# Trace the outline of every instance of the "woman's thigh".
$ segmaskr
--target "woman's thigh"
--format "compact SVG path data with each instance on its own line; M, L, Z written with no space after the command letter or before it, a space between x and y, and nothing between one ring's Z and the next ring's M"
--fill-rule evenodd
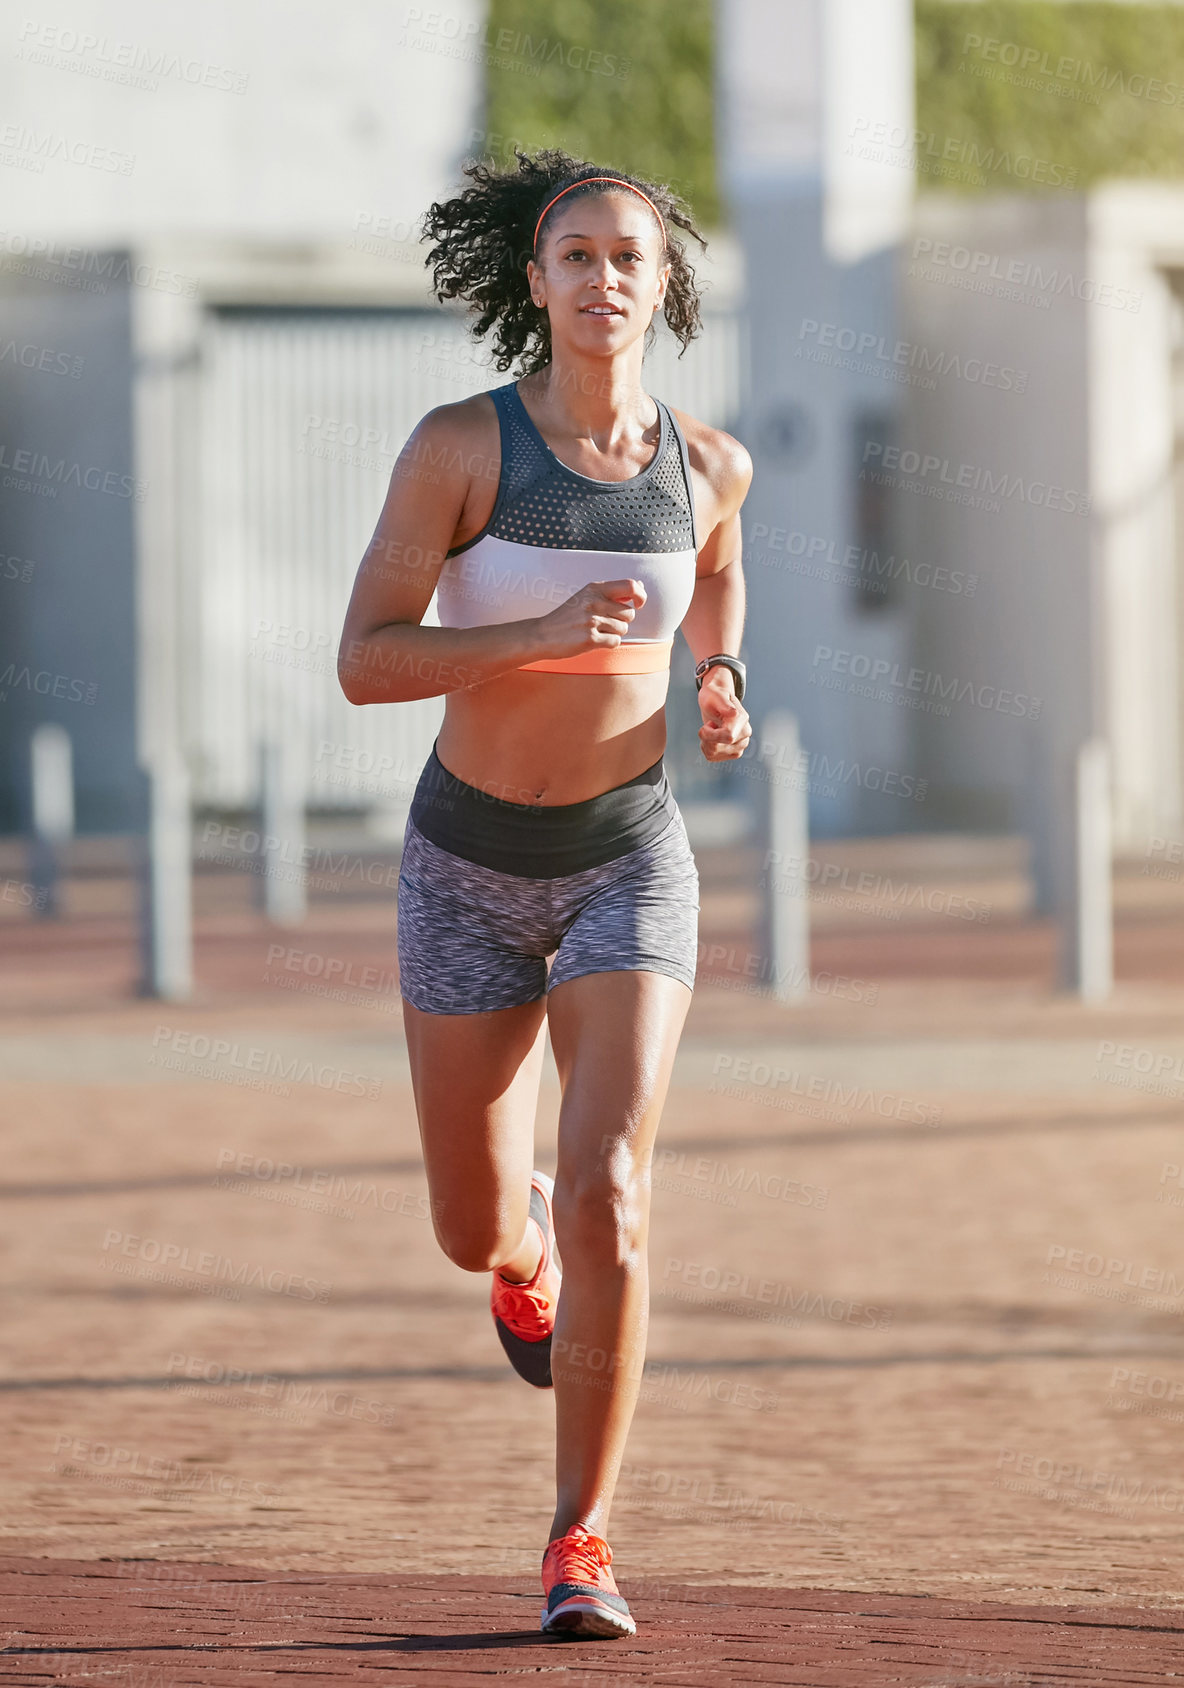
M666 831L649 843L606 864L558 882L553 907L562 935L547 982L549 994L581 976L619 971L644 971L671 976L693 991L697 969L699 886L697 867L681 815L676 813Z
M563 935L547 982L551 1040L562 1083L555 1225L590 1223L593 1233L603 1234L606 1222L628 1213L628 1232L644 1231L649 1161L695 979L699 904L698 874L682 817L677 813L665 833L632 853L564 882L556 900L565 916Z
M404 1017L414 1092L437 1237L453 1259L475 1271L503 1261L521 1241L527 1223L536 1106L545 1039L546 954L550 946L546 888L473 864L437 847L408 824L398 886L398 949Z

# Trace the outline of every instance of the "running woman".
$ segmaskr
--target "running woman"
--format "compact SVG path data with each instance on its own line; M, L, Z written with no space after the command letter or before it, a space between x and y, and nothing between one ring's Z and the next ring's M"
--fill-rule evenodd
M357 705L445 696L444 720L413 797L399 874L397 943L407 1044L437 1240L463 1270L492 1274L492 1318L512 1366L532 1385L555 1389L558 1500L542 1564L543 1631L612 1637L636 1632L614 1578L605 1531L644 1362L648 1306L647 1247L652 1149L697 971L698 871L664 770L665 708L674 633L680 626L697 666L703 756L713 764L741 757L750 740L740 648L744 611L739 512L753 469L739 442L648 395L641 382L647 333L660 310L684 349L701 327L695 278L674 228L705 242L670 189L553 151L516 153L516 169L465 166L470 185L424 218L437 298L468 301L503 373L517 364L519 379L428 412L404 447L349 602L338 661L342 690ZM562 1087L556 1176L532 1170L535 1113L547 1025ZM440 626L421 624L435 592Z

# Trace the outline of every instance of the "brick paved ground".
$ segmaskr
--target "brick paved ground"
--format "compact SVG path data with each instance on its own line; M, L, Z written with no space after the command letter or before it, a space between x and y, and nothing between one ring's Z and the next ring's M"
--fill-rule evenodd
M539 1636L536 1599L518 1580L465 1574L413 1577L265 1573L241 1566L0 1560L0 1597L21 1642L0 1655L0 1679L34 1687L50 1682L80 1688L98 1679L121 1688L233 1688L290 1683L477 1685L496 1677L546 1676L568 1685L653 1684L709 1688L728 1683L800 1685L804 1688L988 1688L992 1685L1160 1685L1179 1672L1184 1642L1184 1618L1132 1608L1108 1611L765 1588L670 1586L633 1595L643 1631L635 1640L582 1644Z
M488 1322L484 1284L445 1262L431 1241L394 984L391 898L323 894L300 930L276 934L251 913L243 878L211 875L199 883L199 994L182 1009L136 999L129 887L116 871L71 883L65 921L36 926L0 900L0 1096L4 1117L5 1435L0 1441L6 1615L0 1681L153 1684L335 1679L443 1682L542 1672L626 1682L1157 1682L1184 1670L1180 1431L1184 1416L1184 1272L1178 1242L1184 1194L1184 912L1175 885L1131 871L1120 879L1119 988L1105 1008L1084 1009L1052 987L1052 932L1024 917L1022 882L990 852L951 868L917 855L914 876L989 905L988 921L820 901L813 961L829 987L794 1009L752 993L750 859L736 852L704 855L704 939L718 948L696 996L656 1159L650 1364L612 1526L618 1570L645 1619L638 1646L558 1647L533 1640L538 1556L550 1511L551 1403L509 1374ZM558 1091L548 1079L539 1109L540 1164L550 1165ZM339 1001L320 995L327 962L351 969ZM894 861L888 843L845 847L852 863Z

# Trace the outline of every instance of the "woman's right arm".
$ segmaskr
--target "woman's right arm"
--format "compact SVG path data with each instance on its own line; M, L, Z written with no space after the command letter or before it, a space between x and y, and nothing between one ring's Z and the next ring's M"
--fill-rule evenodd
M337 665L341 688L351 703L400 702L426 698L469 687L537 660L575 654L604 644L618 645L634 615L633 603L645 600L637 581L592 582L548 615L471 628L423 627L421 623L468 506L472 533L480 530L471 510L490 507L491 475L496 485L498 458L489 454L489 421L471 399L430 411L413 432L394 467L383 510L358 570L343 627Z

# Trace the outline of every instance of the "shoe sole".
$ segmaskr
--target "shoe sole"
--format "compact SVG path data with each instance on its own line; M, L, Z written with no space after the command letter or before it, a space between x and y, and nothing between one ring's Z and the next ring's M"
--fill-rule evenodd
M495 1328L504 1351L517 1374L534 1387L546 1389L553 1387L550 1363L551 1337L532 1342L520 1338L495 1317ZM554 1237L552 1206L554 1183L551 1177L536 1171L532 1176L529 1215L544 1226L552 1264L558 1264L558 1258ZM545 1200L534 1186L537 1182L546 1192Z
M540 1629L545 1633L565 1634L573 1637L620 1638L636 1635L636 1625L630 1616L614 1612L585 1597L562 1603L552 1614L544 1607L541 1616Z

